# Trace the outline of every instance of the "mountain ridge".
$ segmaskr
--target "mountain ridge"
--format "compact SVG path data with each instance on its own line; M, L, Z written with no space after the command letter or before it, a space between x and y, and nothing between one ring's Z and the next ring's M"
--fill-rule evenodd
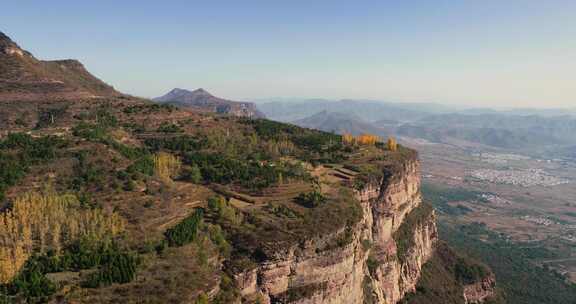
M48 61L35 58L31 53L23 49L7 35L0 31L0 100L18 100L27 101L45 99L59 99L92 98L100 96L118 96L123 95L107 84L87 71L83 64L74 59L52 60Z
M338 134L350 133L354 135L367 134L374 134L382 136L385 136L386 131L384 128L380 128L371 123L363 121L360 117L352 113L332 112L326 110L322 111L307 117L293 122L295 124L299 126L316 129L328 132L334 132Z
M259 109L269 118L285 122L293 122L307 117L322 111L348 113L352 113L366 121L370 122L384 119L404 121L414 121L424 117L429 114L415 109L404 108L392 103L382 103L373 101L351 100L339 100L335 101L329 100L314 99L310 100L290 102L271 102L258 104Z
M151 99L156 102L172 104L184 108L192 109L196 110L243 117L260 118L265 116L259 111L254 103L234 101L221 98L213 95L204 89L200 88L192 91L179 88L175 88L164 95Z

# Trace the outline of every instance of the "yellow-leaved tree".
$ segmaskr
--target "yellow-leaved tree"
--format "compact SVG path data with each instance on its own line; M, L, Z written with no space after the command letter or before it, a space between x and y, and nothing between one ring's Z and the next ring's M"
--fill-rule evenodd
M398 145L396 139L393 137L389 137L387 141L387 142L386 146L388 150L393 151L397 151Z
M379 139L379 137L375 135L369 134L361 134L363 135L359 135L357 139L356 139L359 144L366 145L374 145Z
M344 144L346 144L350 145L354 143L355 139L353 135L349 133L344 133L342 136L342 140Z
M36 253L41 254L51 250L58 253L67 245L74 241L84 237L93 238L99 240L106 240L119 234L124 228L124 221L116 212L108 212L101 209L91 209L81 208L79 202L75 196L66 194L60 195L49 189L42 193L35 192L25 193L14 201L12 207L0 214L0 283L8 283L18 272L32 254Z
M161 179L166 182L170 182L178 173L181 167L181 162L179 158L171 154L164 152L159 152L153 158L154 162L154 166L155 174Z

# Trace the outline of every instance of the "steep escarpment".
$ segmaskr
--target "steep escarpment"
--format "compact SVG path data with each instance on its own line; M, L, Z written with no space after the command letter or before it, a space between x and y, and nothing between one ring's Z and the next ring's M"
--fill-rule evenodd
M422 265L431 257L437 237L434 211L427 205L422 204L419 189L419 161L413 156L381 168L382 173L378 178L373 178L354 191L354 198L362 208L362 217L346 231L338 231L303 244L296 244L272 259L263 261L254 268L238 273L235 277L242 294L247 298L258 298L268 303L396 303L407 293L413 291L420 276ZM323 251L321 249L328 239L337 238L344 233L350 233L350 241L342 246Z
M437 236L434 211L429 205L423 204L420 192L419 162L413 156L393 164L386 168L382 180L378 197L370 201L373 222L372 240L374 244L368 262L370 277L375 303L395 303L402 299L406 293L413 291L421 273L422 266L432 255Z

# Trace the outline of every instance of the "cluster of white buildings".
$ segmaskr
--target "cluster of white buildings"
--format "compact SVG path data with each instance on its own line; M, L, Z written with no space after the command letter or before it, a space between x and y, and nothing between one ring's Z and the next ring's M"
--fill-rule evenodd
M498 153L484 152L479 152L481 153L477 153L473 154L474 157L478 157L479 160L485 162L496 164L504 164L508 162L509 161L515 161L528 160L531 158L526 156L515 154Z
M552 220L549 219L544 217L536 217L528 215L526 215L522 217L523 220L545 226L549 226L553 224L558 224Z
M568 183L568 180L552 176L548 174L541 169L517 170L504 170L482 169L471 171L471 176L478 179L495 183L518 185L525 187L540 185L541 186L554 186Z

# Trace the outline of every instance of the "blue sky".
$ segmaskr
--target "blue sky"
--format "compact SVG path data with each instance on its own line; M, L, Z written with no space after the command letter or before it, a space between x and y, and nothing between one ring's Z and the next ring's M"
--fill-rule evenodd
M20 1L3 2L0 11L0 29L41 59L75 58L80 60L95 74L124 92L145 97L159 96L173 87L190 88L203 87L217 95L233 99L280 97L357 98L415 102L433 102L485 106L542 107L567 107L576 105L576 1L494 0L424 1L420 0L376 1L249 1L124 1Z

